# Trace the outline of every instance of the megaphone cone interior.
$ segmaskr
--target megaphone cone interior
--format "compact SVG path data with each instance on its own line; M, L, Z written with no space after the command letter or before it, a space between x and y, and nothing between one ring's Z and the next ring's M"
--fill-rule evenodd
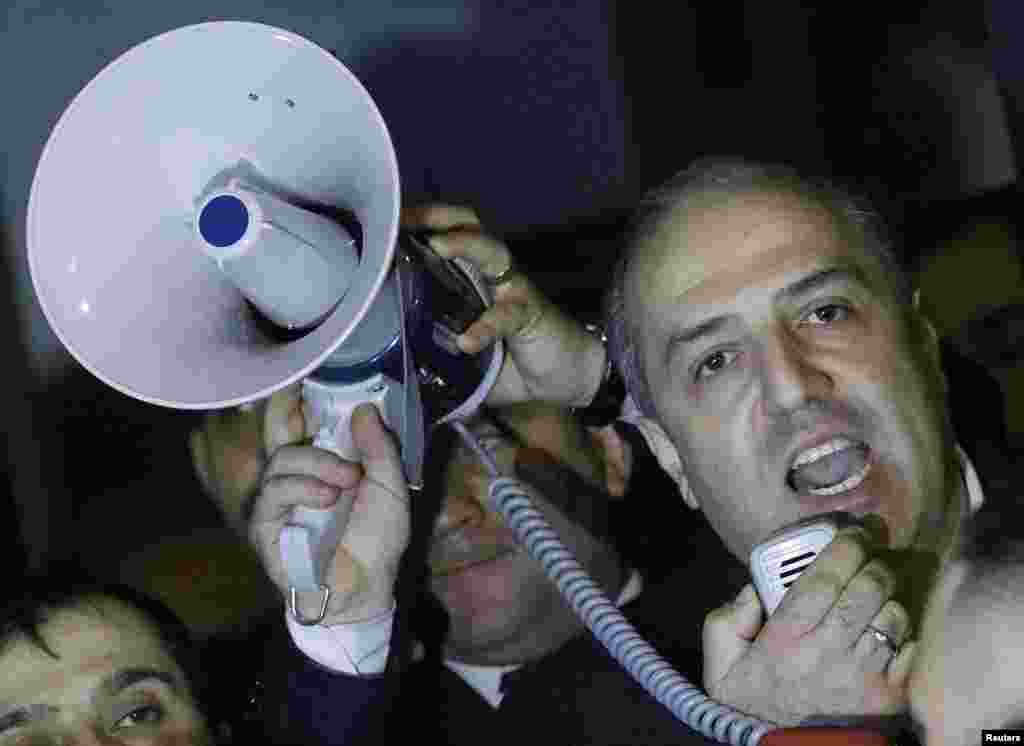
M174 408L205 409L231 406L264 397L312 372L349 336L368 311L391 266L398 230L400 194L395 152L382 117L361 83L328 52L291 32L254 23L216 22L176 29L134 47L101 71L70 104L54 129L40 159L30 195L27 231L29 264L36 293L52 329L80 363L106 383L138 399ZM359 260L340 303L313 331L288 343L267 334L244 297L201 247L194 220L204 194L233 176L301 204L317 204L353 214L362 234Z

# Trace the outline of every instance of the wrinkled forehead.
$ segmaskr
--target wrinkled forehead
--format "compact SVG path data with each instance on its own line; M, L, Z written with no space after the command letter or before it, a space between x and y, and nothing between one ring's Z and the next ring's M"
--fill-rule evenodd
M840 263L881 269L873 254L866 249L863 233L828 207L809 197L791 192L750 190L734 193L710 191L693 195L662 214L634 246L627 287L630 303L641 309L682 302L693 304L729 301L751 287L772 285L778 279Z
M140 612L114 599L90 598L75 606L55 611L40 627L41 636L48 648L60 657L54 658L25 637L16 637L0 650L0 669L9 675L0 678L0 702L17 704L25 697L43 697L42 701L54 701L61 698L62 694L88 688L119 668L132 667L146 667L177 672L177 667L169 653L165 649L152 623Z

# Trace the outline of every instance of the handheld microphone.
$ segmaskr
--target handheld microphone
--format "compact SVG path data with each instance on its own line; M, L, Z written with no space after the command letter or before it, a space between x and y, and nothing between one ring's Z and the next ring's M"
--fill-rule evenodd
M805 570L834 538L839 529L852 525L864 525L863 521L852 514L842 511L833 511L807 518L784 527L775 532L753 549L750 556L750 568L755 588L768 615L773 614L787 591Z
M752 550L750 558L750 568L755 588L768 615L773 613L790 587L833 539L838 529L838 522L835 517L824 515L810 518L780 529Z

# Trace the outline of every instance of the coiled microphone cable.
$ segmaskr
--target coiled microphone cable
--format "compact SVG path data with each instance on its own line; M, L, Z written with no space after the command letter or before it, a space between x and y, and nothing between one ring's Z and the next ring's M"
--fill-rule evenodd
M719 741L737 746L757 746L765 734L775 729L774 725L745 714L711 699L679 673L646 642L579 564L541 514L533 508L522 484L514 479L502 476L493 458L462 422L451 422L468 447L481 459L492 478L489 489L490 506L500 513L521 544L542 567L583 622L616 660L659 702L669 709L673 715L694 730Z

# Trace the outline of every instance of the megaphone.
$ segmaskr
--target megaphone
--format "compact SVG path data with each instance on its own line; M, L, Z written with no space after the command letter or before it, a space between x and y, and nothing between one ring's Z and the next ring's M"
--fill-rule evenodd
M374 401L399 438L406 475L413 487L419 483L426 430L433 424L466 415L482 401L497 376L504 355L500 342L477 356L462 355L453 339L489 302L486 287L470 264L442 261L420 237L399 231L400 191L396 159L389 133L376 105L356 77L330 53L292 32L253 22L216 22L178 28L137 45L108 65L70 102L43 149L32 186L27 217L28 256L33 285L45 315L61 342L86 369L111 386L144 402L181 409L218 409L250 403L302 379L306 411L317 428L316 444L352 458L348 419L359 402ZM337 541L335 513L299 509L282 535L282 555L293 590L322 591L326 560Z

